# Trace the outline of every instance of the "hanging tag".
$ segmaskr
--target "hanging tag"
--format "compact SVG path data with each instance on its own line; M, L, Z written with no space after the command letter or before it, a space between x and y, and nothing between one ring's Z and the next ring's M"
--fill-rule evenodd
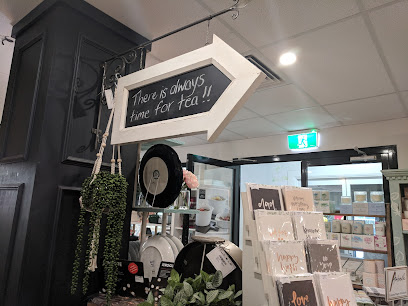
M108 109L112 109L114 105L114 100L113 93L111 89L108 89L104 91L107 104L108 108Z
M220 247L216 247L206 255L209 260L216 270L220 270L222 273L224 279L227 275L228 275L233 271L234 271L236 267L235 265L224 250Z

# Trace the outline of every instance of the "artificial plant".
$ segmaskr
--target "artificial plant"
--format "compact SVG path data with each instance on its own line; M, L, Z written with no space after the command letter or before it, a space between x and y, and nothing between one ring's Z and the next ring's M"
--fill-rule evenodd
M172 270L170 278L168 280L168 284L166 288L161 290L163 292L159 302L155 302L152 292L150 292L146 301L138 305L141 306L152 306L156 305L165 306L206 305L216 306L241 305L243 301L239 301L242 291L235 292L235 285L231 285L227 290L219 289L219 287L222 283L223 279L222 272L217 270L215 274L209 274L203 271L193 279L194 278L187 278L182 282L179 274L174 270Z
M117 278L117 262L121 245L123 227L123 223L126 213L126 197L128 184L125 178L120 174L114 174L107 172L100 172L86 179L83 184L81 192L82 203L78 223L77 245L76 246L72 277L71 292L73 295L76 291L79 283L79 274L81 263L82 247L85 222L85 213L90 212L89 229L85 254L85 260L84 275L82 283L83 294L87 291L90 273L97 264L92 260L97 256L99 246L100 222L104 213L107 215L106 234L103 255L103 265L106 287L106 296L108 303L115 291Z

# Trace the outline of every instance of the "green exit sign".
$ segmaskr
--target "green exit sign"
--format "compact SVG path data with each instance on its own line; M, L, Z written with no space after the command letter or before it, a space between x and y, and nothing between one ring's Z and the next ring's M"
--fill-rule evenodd
M289 149L294 150L298 150L316 148L318 147L318 132L316 131L312 131L308 133L289 135L288 136L288 143Z

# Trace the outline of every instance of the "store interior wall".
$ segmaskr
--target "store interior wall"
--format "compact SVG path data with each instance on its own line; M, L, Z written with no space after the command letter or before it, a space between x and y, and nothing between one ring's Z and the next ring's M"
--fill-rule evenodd
M370 123L355 125L335 127L320 130L320 144L319 149L308 152L350 149L356 146L360 148L393 145L397 146L398 163L399 169L408 169L408 118L397 119ZM287 134L281 134L272 136L209 144L196 146L176 147L174 148L179 155L182 162L185 162L188 153L201 155L222 160L232 160L238 158L290 154L296 154L300 152L289 151L287 143Z
M0 126L2 121L2 116L4 105L7 87L9 77L12 58L14 46L14 42L5 42L4 45L0 45L0 55L1 53L0 60ZM9 20L5 15L0 12L0 34L2 35L11 36L12 26Z

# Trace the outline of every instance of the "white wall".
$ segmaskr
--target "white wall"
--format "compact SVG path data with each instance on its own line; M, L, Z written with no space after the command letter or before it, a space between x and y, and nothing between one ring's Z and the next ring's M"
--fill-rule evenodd
M1 123L5 97L7 88L10 70L12 57L13 55L14 43L4 42L4 45L0 44L0 125ZM0 35L10 36L11 34L12 27L7 17L0 12Z
M408 118L398 119L371 123L356 125L336 127L320 130L321 140L319 149L314 151L325 151L346 149L350 149L356 146L361 147L370 147L388 145L397 145L398 164L400 169L408 169ZM196 146L182 147L174 147L180 158L185 163L187 154L190 153L225 160L232 160L233 158L289 154L296 154L288 149L287 144L287 134L273 136L210 144Z

